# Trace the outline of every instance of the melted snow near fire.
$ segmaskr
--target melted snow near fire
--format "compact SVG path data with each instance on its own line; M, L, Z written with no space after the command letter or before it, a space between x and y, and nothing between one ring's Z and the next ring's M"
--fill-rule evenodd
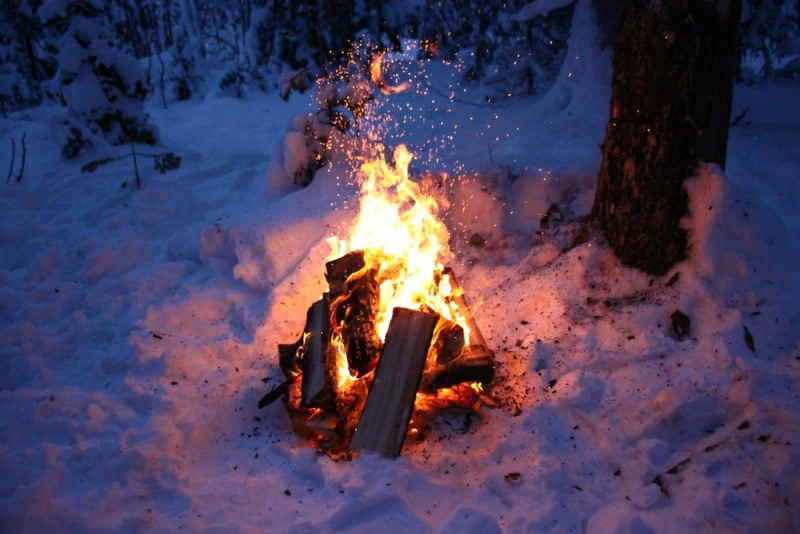
M412 184L432 188L427 171L448 172L438 223L446 229L451 264L473 302L475 319L499 363L493 407L474 415L447 415L434 419L425 440L406 443L401 458L390 460L366 453L347 463L321 456L294 432L281 402L257 411L260 395L281 381L276 345L299 336L308 306L325 291L324 264L331 254L331 235L359 249L359 240L390 231L370 224L351 242L361 202L360 176L344 152L333 155L307 188L299 189L270 169L272 152L292 116L309 108L307 96L283 103L273 94L238 100L213 97L149 110L167 145L185 160L180 169L164 176L144 170L142 190L118 187L132 172L124 161L91 175L79 174L79 164L62 162L46 123L57 110L39 107L0 121L0 147L26 132L29 157L24 181L2 188L0 230L0 530L12 532L459 532L787 532L800 530L800 361L797 264L800 110L782 104L800 99L800 86L788 82L735 87L734 113L750 107L748 127L732 127L727 172L707 165L689 183L691 256L661 279L622 267L598 235L579 235L581 219L591 208L609 102L608 58L583 58L591 67L574 71L572 97L519 98L486 106L450 64L395 61L385 68L409 89L377 95L373 113L384 121L375 127L387 148L405 144ZM678 309L691 319L689 334L678 340L670 316ZM558 205L563 221L541 225L550 205ZM409 246L392 237L391 246Z

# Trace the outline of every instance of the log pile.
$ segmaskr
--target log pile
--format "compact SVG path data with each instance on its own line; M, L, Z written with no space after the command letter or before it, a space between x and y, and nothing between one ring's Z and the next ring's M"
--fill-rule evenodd
M303 333L294 344L279 345L279 359L286 381L262 398L259 408L283 396L295 430L309 437L334 458L351 458L354 451L369 450L388 457L398 457L407 434L418 435L434 412L447 408L478 409L480 386L494 379L495 361L471 314L452 270L444 269L434 277L448 277L451 290L450 305L460 310L463 327L431 311L394 308L384 344L378 333L380 282L377 269L366 264L363 252L356 251L327 263L325 276L330 290L309 308Z

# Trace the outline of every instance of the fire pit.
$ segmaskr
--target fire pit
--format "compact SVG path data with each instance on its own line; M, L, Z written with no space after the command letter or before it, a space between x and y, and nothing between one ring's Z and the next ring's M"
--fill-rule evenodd
M380 157L362 166L361 209L347 241L331 240L333 258L324 265L328 291L308 309L304 331L295 343L279 346L280 366L287 380L261 400L260 407L283 396L295 430L309 437L333 457L351 458L354 451L370 450L389 457L398 457L407 434L418 435L435 412L448 408L477 410L483 385L493 381L495 360L470 312L465 296L453 273L443 262L450 258L448 230L438 217L439 202L408 177L409 152L402 146L395 151L393 168Z

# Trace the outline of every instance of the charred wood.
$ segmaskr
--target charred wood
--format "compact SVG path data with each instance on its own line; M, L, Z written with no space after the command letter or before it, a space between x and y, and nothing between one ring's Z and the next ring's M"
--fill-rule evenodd
M463 290L458 282L452 269L448 267L442 271L442 276L449 278L452 289L452 294L447 298L456 303L457 307L463 311L464 316L469 332L467 343L471 345L475 345L487 347L488 345L482 335L479 328L472 315Z
M289 391L290 388L294 381L294 380L290 378L278 386L268 393L259 401L258 406L259 409L263 408L268 405L272 403Z
M355 251L341 257L326 263L326 272L325 276L332 299L338 298L344 291L346 280L353 274L363 269L366 265L363 251Z
M364 262L363 252L356 251L326 264L326 278L329 282L331 303L331 315L334 328L338 328L347 354L350 369L360 376L373 368L382 348L382 344L376 328L379 305L379 287L376 270L367 267Z
M336 414L338 421L335 430L337 439L331 442L331 452L338 455L350 450L350 446L353 440L354 434L361 418L369 392L368 387L370 375L364 378L356 381L345 391L339 391L336 400Z
M495 371L495 362L494 355L486 346L474 345L468 345L463 347L457 358L447 361L441 362L437 360L435 365L426 370L420 385L420 391L427 392L434 392L439 389L451 387L466 382L474 382L489 383L494 379Z
M281 369L286 377L289 378L295 375L299 371L297 355L298 351L302 345L302 335L301 338L293 344L278 344L279 360L279 364Z
M434 358L429 358L429 363L435 363L444 364L458 358L465 344L465 337L463 328L457 324L444 318L441 318L434 333L434 340L431 346L433 352Z
M330 319L328 293L321 298L308 309L305 332L303 338L302 373L302 406L306 408L332 406L334 397L333 386L332 366L328 360L330 333Z

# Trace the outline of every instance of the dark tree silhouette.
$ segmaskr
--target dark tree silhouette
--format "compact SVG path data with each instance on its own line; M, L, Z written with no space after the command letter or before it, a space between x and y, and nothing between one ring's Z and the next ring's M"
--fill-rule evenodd
M622 6L616 46L612 84L611 117L607 126L593 215L615 253L624 263L652 274L662 274L687 256L687 233L679 224L687 210L687 195L683 187L684 180L693 175L700 160L725 165L734 78L739 59L738 24L741 12L741 0L626 0Z

